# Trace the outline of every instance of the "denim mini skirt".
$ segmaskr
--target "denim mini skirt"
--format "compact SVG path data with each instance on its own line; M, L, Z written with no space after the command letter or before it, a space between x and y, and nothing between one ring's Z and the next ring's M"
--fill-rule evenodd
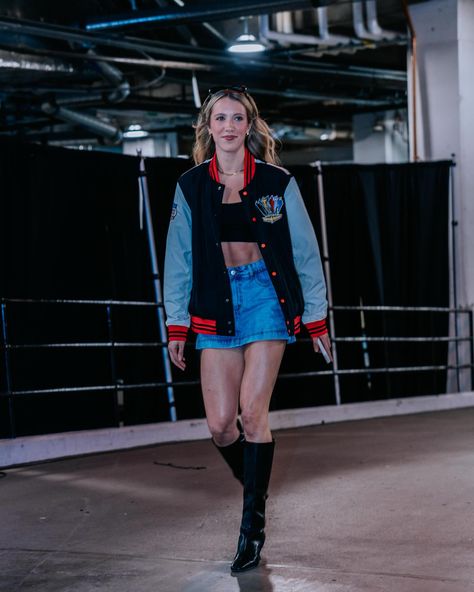
M231 287L235 325L235 336L229 336L198 334L196 341L196 349L213 348L229 348L242 346L252 342L266 340L283 340L290 344L296 341L295 336L289 336L284 317L274 288L263 259L246 265L227 268Z

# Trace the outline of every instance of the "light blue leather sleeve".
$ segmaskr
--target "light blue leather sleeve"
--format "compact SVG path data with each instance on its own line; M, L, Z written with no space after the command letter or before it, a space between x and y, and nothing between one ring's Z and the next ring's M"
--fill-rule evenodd
M302 288L305 305L302 320L305 324L326 318L327 314L326 285L321 261L319 248L314 229L308 214L296 180L292 176L284 195L293 251L293 258Z
M192 284L192 227L191 210L178 183L176 187L168 233L167 237L164 270L164 304L167 317L166 324L190 327L190 316L188 310Z

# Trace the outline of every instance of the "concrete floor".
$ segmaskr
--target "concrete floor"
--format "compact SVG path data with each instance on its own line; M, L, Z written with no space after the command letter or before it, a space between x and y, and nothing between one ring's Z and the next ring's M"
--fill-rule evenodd
M268 524L263 566L236 578L229 575L229 563L234 553L239 524L241 497L239 487L209 441L169 444L143 449L85 457L8 470L0 482L0 591L32 590L44 592L149 592L468 592L474 589L474 408L335 424L276 432L277 447L268 503Z

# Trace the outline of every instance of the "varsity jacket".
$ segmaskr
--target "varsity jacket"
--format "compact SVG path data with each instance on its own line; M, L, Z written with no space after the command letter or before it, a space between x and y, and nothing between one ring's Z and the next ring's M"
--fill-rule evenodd
M169 339L185 341L189 327L197 333L231 336L235 333L231 288L220 242L220 214L224 185L220 184L215 157L192 168L179 178L176 188L167 239L164 274L164 299ZM327 332L325 321L327 312L326 288L317 240L296 181L292 175L283 169L256 159L246 152L244 188L239 192L251 227L272 281L286 322L288 335L299 333L302 321L313 338Z

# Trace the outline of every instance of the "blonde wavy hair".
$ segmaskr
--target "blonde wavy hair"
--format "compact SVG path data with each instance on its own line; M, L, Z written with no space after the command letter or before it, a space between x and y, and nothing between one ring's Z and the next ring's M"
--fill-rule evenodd
M247 92L224 88L208 96L202 106L195 126L195 140L192 153L195 164L199 164L212 157L215 151L215 144L209 131L210 119L213 107L222 97L227 97L240 103L244 106L250 126L249 133L246 137L246 146L255 157L270 163L279 165L280 161L276 153L276 142L267 123L260 117L255 101Z

